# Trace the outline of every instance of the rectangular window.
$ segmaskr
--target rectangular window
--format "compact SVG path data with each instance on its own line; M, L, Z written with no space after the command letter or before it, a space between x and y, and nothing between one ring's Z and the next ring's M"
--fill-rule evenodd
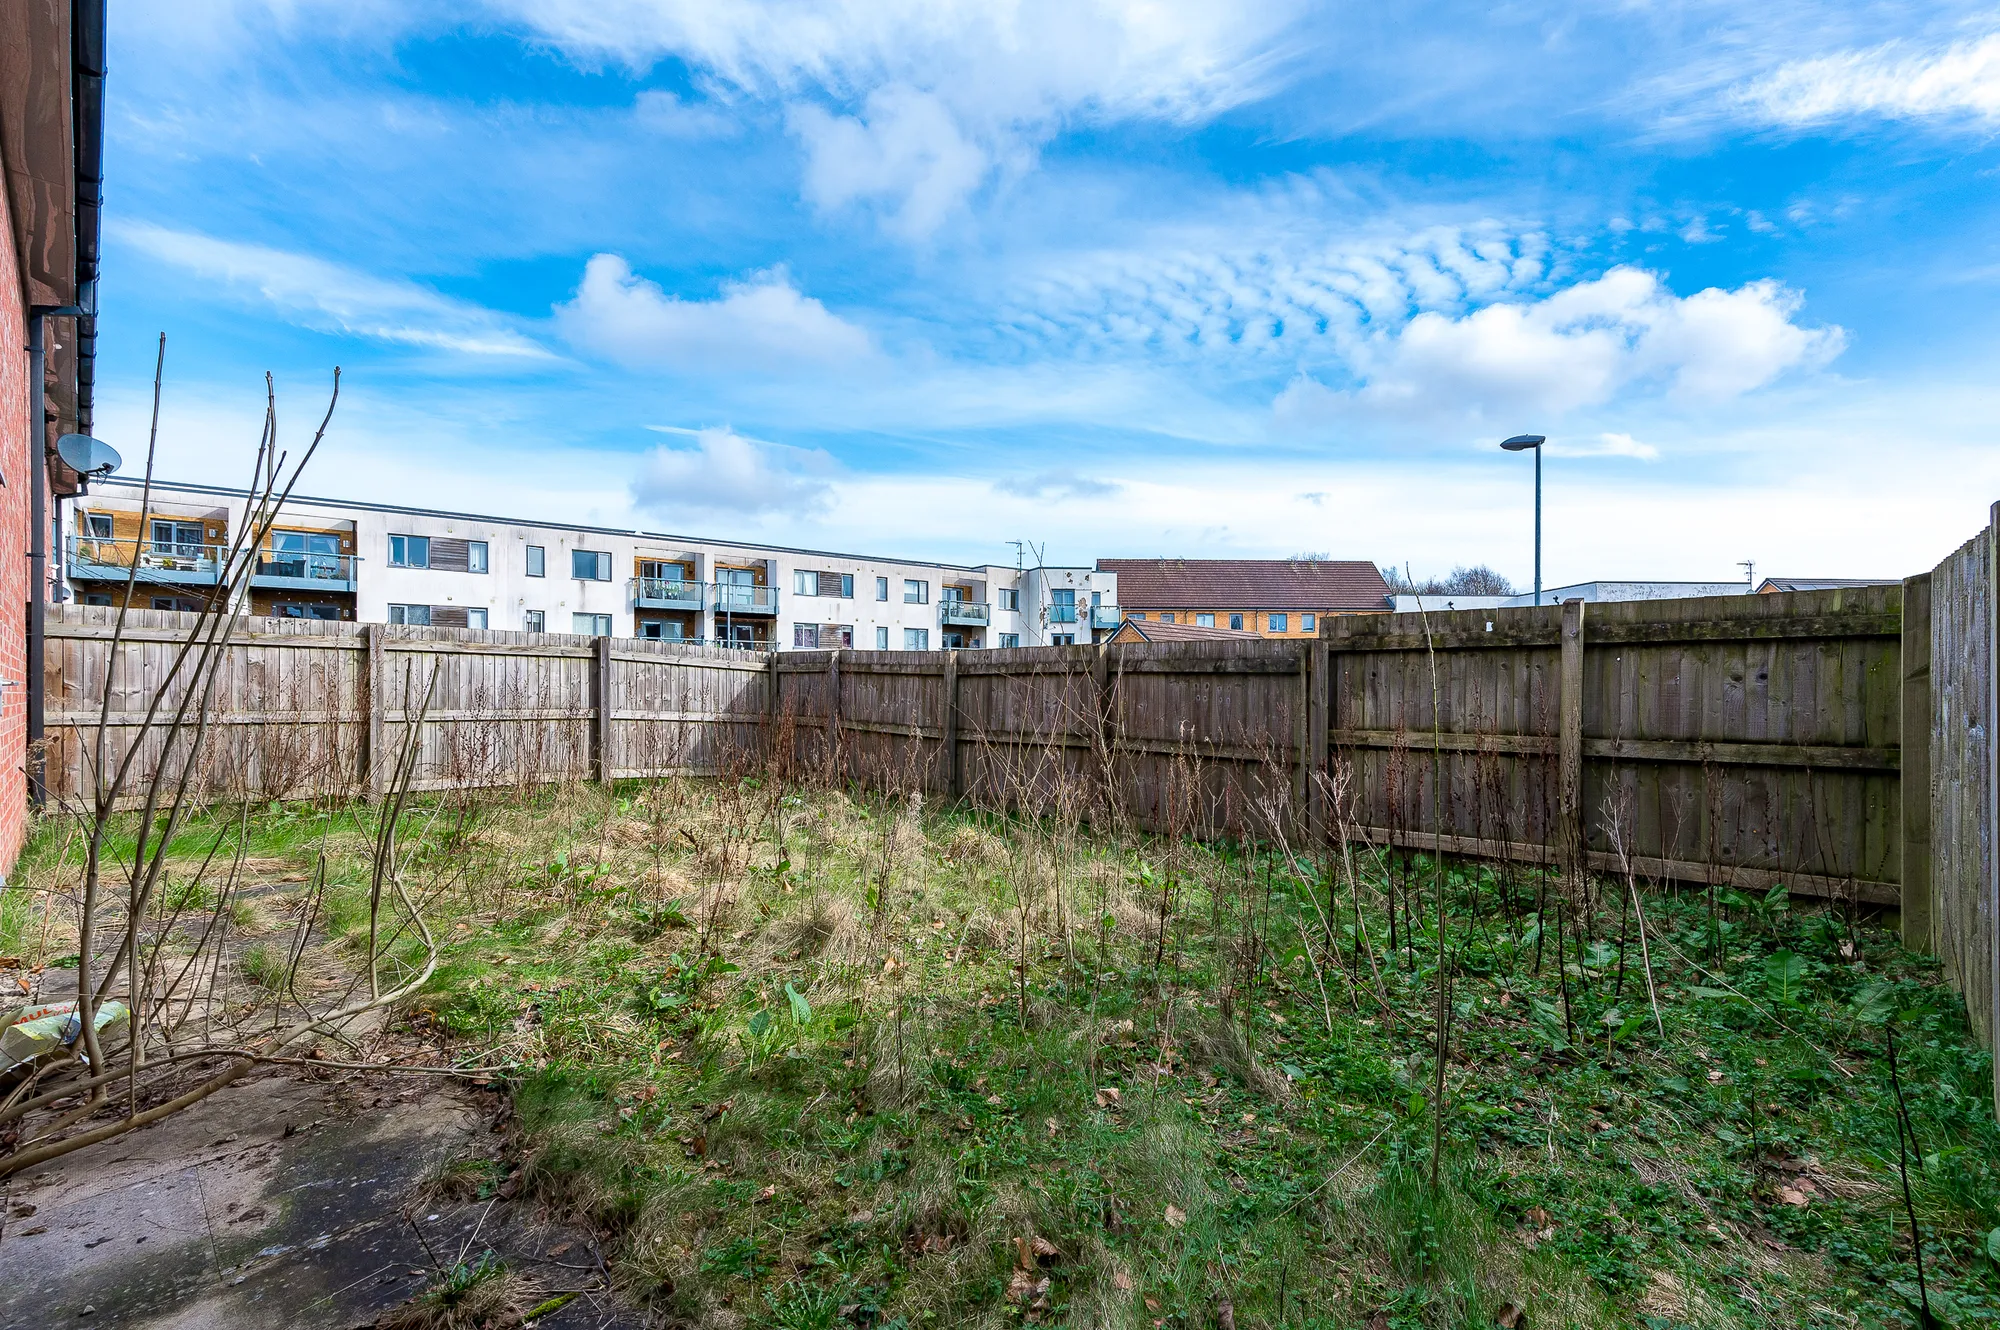
M1004 588L999 591L999 605L1002 610L1019 611L1019 594L1018 589Z
M941 587L940 594L942 602L957 604L967 603L970 599L969 589L959 585L947 584Z
M794 576L794 594L802 596L812 596L817 595L817 574L806 570L796 570Z
M572 550L572 577L581 580L611 581L611 555L607 552Z
M853 578L851 574L843 574L828 572L818 572L811 575L813 584L802 589L801 594L809 594L830 598L853 598Z
M156 610L188 612L199 612L202 607L200 602L188 597L168 596L154 596L152 600L152 608Z
M542 633L546 631L546 613L541 610L526 610L523 614L523 630L532 633Z
M546 576L546 551L543 545L527 545L526 550L526 576L539 578Z
M1288 615L1280 613L1272 613L1267 616L1268 632L1279 633L1288 632Z
M1317 631L1315 614L1302 614L1301 619L1301 625L1302 631L1311 632Z
M1244 616L1239 613L1234 613L1229 616L1229 627L1233 630L1243 630Z
M647 639L682 642L687 640L685 625L675 621L650 620L641 622L637 625L639 637Z
M465 612L467 619L465 627L485 630L488 626L488 610L484 608L468 608Z
M483 541L467 541L467 572L484 574L488 572L488 543Z
M113 519L109 513L84 513L82 534L94 539L110 539L113 534Z
M388 608L389 624L416 626L429 626L431 622L431 607L427 605L408 605L390 604Z
M205 555L204 528L200 522L188 522L154 519L151 524L153 550L155 554L184 559L200 559Z
M1215 627L1215 616L1211 613L1197 613L1195 617L1196 626L1209 627Z
M1176 616L1174 612L1165 612L1161 614L1161 622L1171 624L1176 622Z
M1142 611L1128 611L1125 618L1142 621L1147 618L1147 613Z
M578 635L601 637L611 636L612 631L611 614L572 613L572 632Z
M1090 594L1090 604L1093 609L1101 608L1103 592L1094 590Z
M341 618L340 607L332 605L279 602L273 604L272 611L274 617L305 619L328 621L337 621Z
M1064 646L1075 645L1076 638L1074 633L1068 634L1054 634L1051 638L1052 645Z
M875 631L876 640L875 645L877 650L888 650L890 643L890 630L886 627L878 627ZM878 582L886 584L886 579L878 579Z
M796 624L794 628L794 640L793 645L795 649L816 649L819 645L819 625L809 624ZM801 577L807 576L800 573Z
M889 598L889 579L885 576L880 576L875 579L876 590L875 599L881 602L886 602Z
M903 645L905 650L929 650L929 630L925 628L906 628L903 635L904 639Z
M1011 633L1000 633L998 637L998 645L1002 648L1018 647L1020 643L1019 634Z
M84 594L81 598L81 603L85 605L110 607L113 603L112 597L106 593L91 592Z
M903 583L903 603L916 604L929 604L929 589L927 581L911 579L905 579Z
M391 567L428 568L430 561L429 538L420 536L390 535L389 540L389 563Z
M854 627L849 624L821 624L820 641L822 646L837 646L843 648L852 648L854 640Z

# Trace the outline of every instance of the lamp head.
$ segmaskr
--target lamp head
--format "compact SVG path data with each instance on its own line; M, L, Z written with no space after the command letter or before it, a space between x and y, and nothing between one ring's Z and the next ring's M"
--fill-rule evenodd
M1545 442L1545 436L1536 434L1525 434L1506 439L1500 445L1504 450L1516 452L1540 448Z

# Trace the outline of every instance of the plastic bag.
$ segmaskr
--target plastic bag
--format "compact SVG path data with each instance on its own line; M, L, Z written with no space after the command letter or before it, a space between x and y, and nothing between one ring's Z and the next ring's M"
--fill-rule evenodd
M75 1043L82 1029L74 1001L22 1008L0 1032L0 1076L51 1051ZM119 1001L108 1001L97 1007L94 1022L101 1044L107 1033L121 1033L129 1024L129 1009Z

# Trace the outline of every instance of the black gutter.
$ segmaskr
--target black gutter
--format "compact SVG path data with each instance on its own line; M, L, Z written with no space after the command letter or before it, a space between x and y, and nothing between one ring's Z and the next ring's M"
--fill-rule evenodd
M76 318L77 433L91 434L93 423L96 345L97 287L100 265L106 60L107 0L72 0L74 189L76 281L75 305L88 312Z

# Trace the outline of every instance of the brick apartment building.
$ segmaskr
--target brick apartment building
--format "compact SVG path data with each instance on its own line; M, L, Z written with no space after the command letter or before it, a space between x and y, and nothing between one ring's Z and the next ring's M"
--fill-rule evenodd
M61 497L77 492L77 477L54 459L54 443L64 433L89 433L92 413L102 143L105 0L9 0L0 10L0 211L0 319L8 331L8 350L0 359L0 601L0 655L0 875L10 872L27 831L29 812L28 767L40 696L31 687L38 662L36 624L58 568L53 530Z
M1121 608L1127 620L1251 633L1270 638L1309 638L1317 635L1324 616L1390 611L1391 591L1376 565L1366 561L1156 558L1152 559L1099 559L1096 568L1117 576Z

